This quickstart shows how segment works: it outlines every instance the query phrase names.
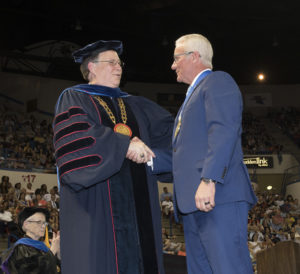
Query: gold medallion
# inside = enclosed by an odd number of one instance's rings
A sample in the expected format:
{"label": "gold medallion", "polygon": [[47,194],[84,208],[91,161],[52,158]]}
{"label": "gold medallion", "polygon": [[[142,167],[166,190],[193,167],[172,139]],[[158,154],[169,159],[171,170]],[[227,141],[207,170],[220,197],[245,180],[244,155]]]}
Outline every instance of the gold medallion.
{"label": "gold medallion", "polygon": [[114,131],[121,134],[126,135],[130,137],[132,136],[132,132],[129,126],[126,126],[128,125],[121,123],[119,123],[114,126]]}
{"label": "gold medallion", "polygon": [[105,101],[98,96],[95,97],[99,103],[104,109],[108,115],[114,125],[114,132],[120,133],[121,134],[126,135],[130,137],[132,136],[132,132],[129,126],[126,125],[127,121],[127,116],[125,104],[121,98],[118,98],[118,102],[121,113],[121,118],[123,123],[120,123],[116,124],[116,119],[113,113]]}

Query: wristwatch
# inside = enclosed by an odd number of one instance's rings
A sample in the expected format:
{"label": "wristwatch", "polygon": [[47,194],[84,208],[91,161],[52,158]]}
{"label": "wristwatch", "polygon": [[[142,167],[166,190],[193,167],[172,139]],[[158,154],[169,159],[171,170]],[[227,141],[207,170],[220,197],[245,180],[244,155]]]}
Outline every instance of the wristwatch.
{"label": "wristwatch", "polygon": [[201,181],[205,182],[206,184],[211,183],[216,183],[216,181],[208,178],[201,178]]}

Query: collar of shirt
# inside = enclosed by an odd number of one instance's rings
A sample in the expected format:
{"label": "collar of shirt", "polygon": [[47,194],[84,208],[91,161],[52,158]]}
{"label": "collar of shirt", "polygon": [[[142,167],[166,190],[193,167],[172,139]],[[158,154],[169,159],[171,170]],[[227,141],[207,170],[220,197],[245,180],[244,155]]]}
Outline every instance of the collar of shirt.
{"label": "collar of shirt", "polygon": [[207,69],[203,70],[199,73],[198,73],[189,87],[189,88],[192,87],[193,87],[193,86],[198,78],[199,78],[201,74],[202,74],[206,71],[211,71],[211,69]]}

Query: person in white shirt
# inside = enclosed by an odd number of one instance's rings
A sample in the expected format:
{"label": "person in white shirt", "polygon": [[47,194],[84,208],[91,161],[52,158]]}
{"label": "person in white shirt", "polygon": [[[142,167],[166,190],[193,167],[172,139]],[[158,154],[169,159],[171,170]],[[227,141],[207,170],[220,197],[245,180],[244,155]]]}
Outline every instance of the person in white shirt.
{"label": "person in white shirt", "polygon": [[50,188],[50,193],[46,193],[43,197],[44,200],[48,202],[52,201],[51,200],[51,196],[54,195],[55,195],[55,201],[59,199],[59,195],[55,194],[55,190],[52,188],[51,190]]}
{"label": "person in white shirt", "polygon": [[170,215],[168,214],[173,214],[174,211],[173,202],[171,201],[169,196],[167,196],[166,195],[165,200],[162,201],[162,209],[165,215],[168,216]]}

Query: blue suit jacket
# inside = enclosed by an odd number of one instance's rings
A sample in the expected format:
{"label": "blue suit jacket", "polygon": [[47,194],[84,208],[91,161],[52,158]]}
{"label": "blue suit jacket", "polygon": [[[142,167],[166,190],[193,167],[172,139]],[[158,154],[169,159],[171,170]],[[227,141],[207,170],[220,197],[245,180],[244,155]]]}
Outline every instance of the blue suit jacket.
{"label": "blue suit jacket", "polygon": [[[182,113],[181,128],[175,140],[173,135],[173,165],[174,187],[178,208],[183,213],[190,213],[197,210],[195,203],[195,194],[202,177],[212,179],[217,181],[215,199],[216,205],[226,203],[237,201],[246,201],[253,205],[257,200],[252,189],[247,169],[243,163],[243,156],[241,144],[242,99],[240,90],[230,75],[224,72],[217,71],[210,74],[200,81],[187,102]],[[175,122],[175,129],[178,119],[178,115]]]}

